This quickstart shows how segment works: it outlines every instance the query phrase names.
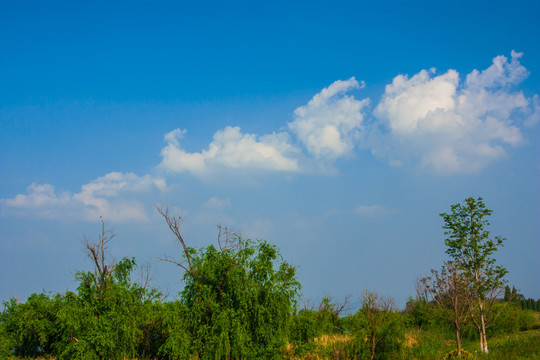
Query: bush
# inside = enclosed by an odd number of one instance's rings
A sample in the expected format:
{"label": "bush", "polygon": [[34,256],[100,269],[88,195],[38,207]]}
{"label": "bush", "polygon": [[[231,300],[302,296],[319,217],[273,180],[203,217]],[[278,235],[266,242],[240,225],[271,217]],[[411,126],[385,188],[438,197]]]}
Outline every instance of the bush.
{"label": "bush", "polygon": [[[517,305],[509,304],[501,314],[492,327],[488,328],[487,332],[490,337],[494,336],[510,334],[520,331],[532,329],[536,321],[533,310],[521,310]],[[504,305],[500,304],[497,306],[500,307]]]}
{"label": "bush", "polygon": [[18,303],[13,299],[9,302],[4,304],[5,308],[2,316],[3,352],[7,352],[5,348],[10,347],[15,355],[29,357],[51,354],[54,346],[59,336],[56,321],[56,314],[58,310],[58,300],[59,296],[52,298],[48,295],[44,293],[38,294],[33,293],[28,299],[26,303]]}

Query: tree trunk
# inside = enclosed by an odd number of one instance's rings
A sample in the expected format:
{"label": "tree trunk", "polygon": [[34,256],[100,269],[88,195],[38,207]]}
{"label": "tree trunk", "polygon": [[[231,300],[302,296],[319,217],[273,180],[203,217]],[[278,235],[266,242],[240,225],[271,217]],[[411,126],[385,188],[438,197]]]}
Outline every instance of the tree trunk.
{"label": "tree trunk", "polygon": [[458,329],[456,329],[456,338],[458,354],[458,357],[461,357],[461,345],[460,330]]}
{"label": "tree trunk", "polygon": [[480,344],[480,348],[483,353],[484,345],[484,340],[483,335],[481,329],[482,328],[477,329],[479,330]]}
{"label": "tree trunk", "polygon": [[488,350],[486,334],[485,320],[485,316],[484,312],[483,303],[480,303],[480,310],[481,330],[481,334],[480,332],[481,338],[481,351],[487,354],[489,352]]}
{"label": "tree trunk", "polygon": [[374,335],[373,333],[370,340],[371,360],[373,360],[375,355],[376,342],[375,341]]}
{"label": "tree trunk", "polygon": [[482,350],[484,353],[488,354],[489,352],[488,348],[486,335],[485,332],[485,328],[484,326],[482,334],[483,336],[483,346],[484,346]]}

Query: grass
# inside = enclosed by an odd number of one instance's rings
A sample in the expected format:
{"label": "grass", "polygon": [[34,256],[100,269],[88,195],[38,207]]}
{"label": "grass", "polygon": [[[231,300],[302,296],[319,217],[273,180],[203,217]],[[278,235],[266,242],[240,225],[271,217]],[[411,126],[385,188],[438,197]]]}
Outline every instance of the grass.
{"label": "grass", "polygon": [[[462,347],[473,355],[472,359],[481,360],[540,360],[540,329],[535,329],[508,335],[504,335],[488,339],[490,354],[480,354],[478,342],[465,342]],[[447,338],[443,335],[416,330],[408,332],[402,344],[402,350],[400,354],[396,354],[391,359],[424,360],[442,360],[446,354],[455,349],[455,341]],[[284,351],[283,358],[290,360],[346,360],[355,358],[349,355],[353,341],[352,337],[345,335],[324,335],[312,342],[310,347],[303,353],[295,356],[291,345]],[[34,360],[56,360],[53,358],[38,358]],[[22,360],[22,358],[11,357],[10,360]]]}

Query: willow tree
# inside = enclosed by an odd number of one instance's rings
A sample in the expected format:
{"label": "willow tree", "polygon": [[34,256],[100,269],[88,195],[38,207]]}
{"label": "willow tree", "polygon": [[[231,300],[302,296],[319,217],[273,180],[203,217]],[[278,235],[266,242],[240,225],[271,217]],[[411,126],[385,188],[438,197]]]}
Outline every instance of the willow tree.
{"label": "willow tree", "polygon": [[285,346],[300,284],[296,281],[296,269],[282,259],[276,247],[264,241],[252,241],[243,239],[236,233],[218,226],[217,247],[212,245],[198,250],[187,246],[180,232],[181,219],[171,215],[167,208],[157,208],[158,212],[163,216],[181,248],[183,253],[183,260],[179,261],[169,257],[163,259],[178,266],[183,272],[184,289],[181,293],[181,301],[185,305],[188,329],[191,335],[191,347],[194,357],[202,359],[279,359],[281,349]]}
{"label": "willow tree", "polygon": [[488,348],[486,336],[486,329],[493,324],[505,307],[496,310],[494,305],[496,301],[504,292],[504,287],[507,283],[503,278],[508,271],[503,267],[496,265],[493,255],[506,239],[496,236],[492,238],[486,228],[489,224],[488,218],[493,212],[486,208],[482,198],[475,199],[469,196],[462,204],[451,205],[451,213],[441,213],[445,223],[444,227],[447,238],[445,242],[447,248],[446,253],[451,257],[462,272],[464,278],[468,283],[468,293],[470,317],[479,332],[481,352],[488,353]]}

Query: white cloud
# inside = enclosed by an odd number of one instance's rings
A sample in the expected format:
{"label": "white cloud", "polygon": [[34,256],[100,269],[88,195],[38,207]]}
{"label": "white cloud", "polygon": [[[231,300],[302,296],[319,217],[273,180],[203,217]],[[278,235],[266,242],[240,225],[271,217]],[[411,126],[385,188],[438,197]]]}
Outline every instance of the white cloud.
{"label": "white cloud", "polygon": [[14,198],[0,200],[5,206],[6,210],[13,210],[16,214],[23,215],[31,213],[36,216],[56,218],[61,217],[68,218],[73,217],[95,222],[101,216],[108,221],[121,222],[135,220],[147,220],[147,215],[144,207],[139,201],[123,199],[122,195],[145,192],[155,188],[162,190],[166,190],[165,180],[147,175],[140,177],[132,173],[111,172],[81,187],[81,192],[74,194],[63,192],[57,195],[55,191],[55,187],[49,184],[33,184],[28,187],[26,194],[18,194]]}
{"label": "white cloud", "polygon": [[299,171],[298,161],[293,157],[299,150],[290,144],[288,133],[274,133],[270,135],[258,136],[254,134],[243,134],[239,127],[228,127],[216,132],[208,148],[200,152],[190,153],[182,149],[179,141],[187,131],[176,129],[164,136],[168,144],[161,152],[162,160],[161,167],[173,172],[181,172],[186,171],[198,176],[207,176],[215,172],[218,168],[294,172]]}
{"label": "white cloud", "polygon": [[399,212],[399,210],[397,209],[386,208],[382,206],[378,205],[359,205],[353,212],[361,217],[372,218],[378,218],[388,216]]}
{"label": "white cloud", "polygon": [[71,196],[67,191],[57,195],[55,192],[55,187],[49,184],[39,184],[33,183],[27,187],[27,194],[19,194],[11,199],[0,199],[0,204],[4,204],[6,209],[10,209],[17,214],[22,214],[34,211],[40,209],[39,214],[41,217],[48,218],[52,218],[59,217],[61,214],[60,209],[70,206]]}
{"label": "white cloud", "polygon": [[318,159],[334,160],[339,157],[350,154],[353,150],[362,130],[363,115],[362,109],[369,104],[369,99],[357,100],[352,96],[345,95],[349,91],[362,86],[353,77],[345,81],[338,80],[314,96],[307,105],[297,108],[294,113],[295,117],[294,121],[288,124],[289,129],[295,134],[311,155]]}
{"label": "white cloud", "polygon": [[529,73],[519,62],[519,58],[523,57],[523,53],[518,53],[513,50],[511,52],[511,62],[508,64],[508,60],[505,56],[499,55],[493,59],[493,65],[481,72],[475,69],[471,73],[467,75],[466,82],[466,86],[469,88],[475,88],[479,89],[484,88],[495,88],[504,87],[510,85],[516,85],[520,83],[528,77]]}
{"label": "white cloud", "polygon": [[385,134],[373,131],[370,141],[374,153],[387,157],[391,162],[401,164],[411,161],[440,173],[469,172],[479,171],[491,162],[507,155],[507,149],[525,143],[519,125],[520,121],[532,124],[538,116],[537,105],[537,97],[532,99],[534,108],[522,92],[512,90],[512,87],[525,79],[529,72],[518,62],[521,55],[513,51],[510,63],[505,56],[497,56],[489,68],[481,72],[475,70],[466,77],[465,83],[461,86],[459,74],[453,69],[439,76],[434,76],[434,70],[423,70],[409,79],[405,74],[395,77],[392,83],[386,86],[385,92],[374,113],[384,127],[389,131]]}
{"label": "white cloud", "polygon": [[27,194],[18,194],[12,199],[6,199],[5,202],[8,206],[20,208],[27,208],[43,206],[47,206],[62,205],[68,202],[70,197],[69,193],[63,193],[58,196],[55,193],[55,187],[49,184],[39,184],[33,183],[27,187]]}

